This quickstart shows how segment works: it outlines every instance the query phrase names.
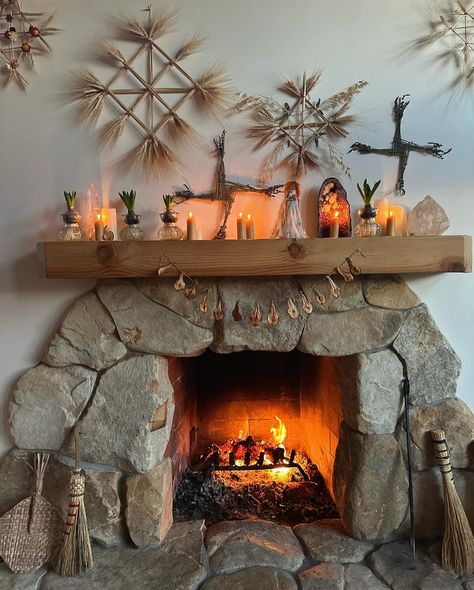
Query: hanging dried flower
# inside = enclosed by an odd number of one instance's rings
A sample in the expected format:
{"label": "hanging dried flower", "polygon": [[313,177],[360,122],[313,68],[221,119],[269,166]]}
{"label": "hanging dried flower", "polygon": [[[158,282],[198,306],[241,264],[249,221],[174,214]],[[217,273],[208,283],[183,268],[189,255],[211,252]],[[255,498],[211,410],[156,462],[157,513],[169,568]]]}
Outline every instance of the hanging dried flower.
{"label": "hanging dried flower", "polygon": [[311,314],[313,310],[313,307],[303,291],[300,292],[301,295],[302,307],[304,311],[308,314]]}
{"label": "hanging dried flower", "polygon": [[276,326],[279,322],[279,315],[276,309],[276,307],[273,301],[272,301],[269,315],[268,316],[268,323],[273,326]]}
{"label": "hanging dried flower", "polygon": [[332,296],[335,298],[339,297],[341,293],[340,287],[335,283],[329,275],[327,275],[326,278],[330,286]]}
{"label": "hanging dried flower", "polygon": [[321,292],[320,292],[314,285],[312,289],[316,299],[317,303],[322,306],[325,304],[326,300],[326,299],[325,295]]}
{"label": "hanging dried flower", "polygon": [[250,321],[253,327],[254,326],[258,326],[262,323],[263,319],[260,306],[259,305],[256,301],[255,306],[255,307],[250,316]]}
{"label": "hanging dried flower", "polygon": [[216,321],[220,321],[224,318],[224,314],[223,303],[221,297],[219,297],[218,302],[215,309],[214,310],[214,317]]}
{"label": "hanging dried flower", "polygon": [[200,302],[199,307],[200,312],[204,314],[207,313],[208,309],[207,299],[208,297],[208,290],[206,290],[202,297]]}
{"label": "hanging dried flower", "polygon": [[179,291],[185,289],[186,285],[185,286],[184,274],[185,273],[181,272],[178,279],[175,281],[174,286],[175,290]]}
{"label": "hanging dried flower", "polygon": [[163,265],[165,266],[160,266],[157,272],[158,276],[161,276],[173,267],[173,264],[171,263],[167,264]]}
{"label": "hanging dried flower", "polygon": [[288,299],[288,314],[289,314],[291,318],[296,319],[298,318],[299,314],[298,310],[292,298],[290,296]]}
{"label": "hanging dried flower", "polygon": [[[345,258],[350,270],[350,271],[353,275],[357,276],[361,274],[361,268],[353,263],[351,257]],[[356,252],[360,254],[364,256],[361,251]]]}
{"label": "hanging dried flower", "polygon": [[354,277],[350,271],[345,271],[342,267],[338,266],[336,269],[337,273],[341,276],[345,283],[346,282],[351,282],[354,278]]}
{"label": "hanging dried flower", "polygon": [[196,285],[191,286],[193,287],[189,287],[185,289],[185,297],[191,300],[195,298],[196,296]]}
{"label": "hanging dried flower", "polygon": [[239,308],[239,299],[236,303],[234,308],[232,312],[232,316],[235,321],[241,321],[243,318]]}

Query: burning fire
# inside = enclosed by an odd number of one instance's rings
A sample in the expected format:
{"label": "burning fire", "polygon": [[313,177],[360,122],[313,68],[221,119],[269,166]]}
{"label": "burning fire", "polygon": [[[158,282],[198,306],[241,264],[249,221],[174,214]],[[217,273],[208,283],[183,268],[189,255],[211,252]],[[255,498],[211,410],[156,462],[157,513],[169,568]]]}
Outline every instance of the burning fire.
{"label": "burning fire", "polygon": [[272,433],[274,441],[276,447],[280,447],[284,448],[283,444],[286,438],[287,434],[286,427],[280,418],[276,414],[275,417],[278,423],[278,427],[272,426],[270,432]]}

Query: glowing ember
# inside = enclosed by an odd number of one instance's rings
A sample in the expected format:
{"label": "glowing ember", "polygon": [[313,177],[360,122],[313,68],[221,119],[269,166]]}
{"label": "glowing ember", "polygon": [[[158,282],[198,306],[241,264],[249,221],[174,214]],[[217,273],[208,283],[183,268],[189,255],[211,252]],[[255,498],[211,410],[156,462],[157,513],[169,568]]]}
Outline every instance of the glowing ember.
{"label": "glowing ember", "polygon": [[281,419],[276,415],[274,416],[278,422],[278,427],[272,426],[270,430],[274,438],[275,446],[284,448],[283,444],[285,440],[287,435],[287,431],[285,426]]}

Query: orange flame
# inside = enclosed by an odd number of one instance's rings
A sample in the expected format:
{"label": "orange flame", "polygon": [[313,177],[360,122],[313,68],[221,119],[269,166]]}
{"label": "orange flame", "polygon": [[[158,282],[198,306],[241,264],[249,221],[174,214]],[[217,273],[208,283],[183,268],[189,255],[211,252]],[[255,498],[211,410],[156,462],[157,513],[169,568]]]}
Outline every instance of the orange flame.
{"label": "orange flame", "polygon": [[278,422],[278,427],[272,426],[270,430],[273,436],[274,440],[276,446],[282,447],[287,435],[286,427],[280,418],[276,414],[275,417]]}

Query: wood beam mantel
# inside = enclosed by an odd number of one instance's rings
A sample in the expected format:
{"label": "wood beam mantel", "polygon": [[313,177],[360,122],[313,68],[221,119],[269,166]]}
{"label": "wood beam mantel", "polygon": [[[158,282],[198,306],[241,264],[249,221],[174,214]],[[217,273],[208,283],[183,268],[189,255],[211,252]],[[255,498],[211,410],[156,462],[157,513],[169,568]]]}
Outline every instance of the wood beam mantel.
{"label": "wood beam mantel", "polygon": [[247,240],[106,242],[41,242],[36,246],[47,278],[131,278],[156,276],[161,256],[165,255],[191,276],[248,276],[321,275],[330,273],[358,248],[366,257],[356,257],[354,261],[361,267],[363,274],[385,274],[472,272],[472,241],[470,236],[451,236],[352,238],[291,240]]}

